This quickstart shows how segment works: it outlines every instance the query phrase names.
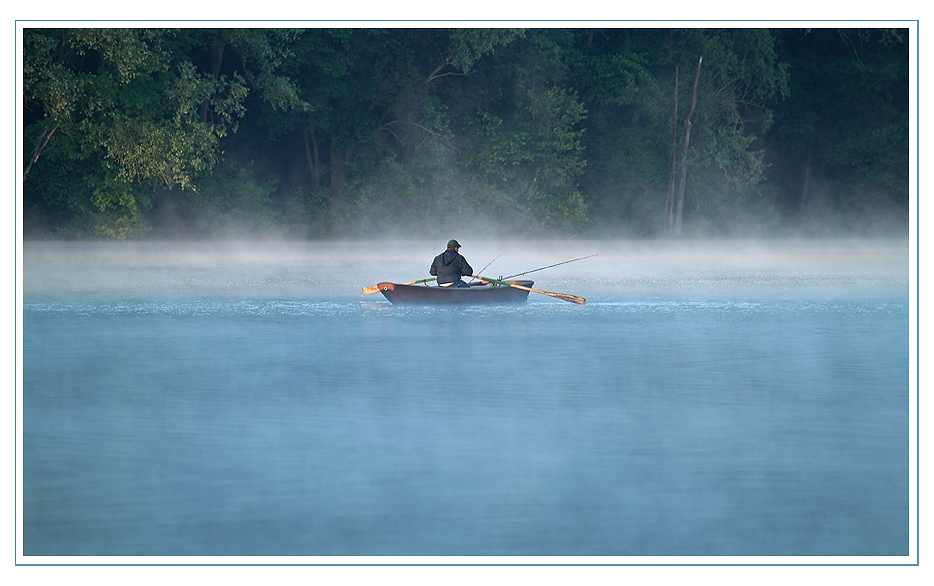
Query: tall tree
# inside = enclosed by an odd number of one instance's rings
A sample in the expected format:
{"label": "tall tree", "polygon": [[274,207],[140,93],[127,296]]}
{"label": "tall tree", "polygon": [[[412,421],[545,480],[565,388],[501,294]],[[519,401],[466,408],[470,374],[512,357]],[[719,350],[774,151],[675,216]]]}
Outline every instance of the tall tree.
{"label": "tall tree", "polygon": [[688,166],[687,165],[687,158],[690,141],[692,125],[692,117],[696,107],[697,99],[697,90],[700,78],[703,56],[701,56],[698,61],[696,74],[693,89],[690,109],[685,119],[684,126],[683,150],[679,165],[673,161],[673,168],[680,166],[680,179],[674,211],[674,218],[672,226],[672,234],[678,236],[682,234],[682,226],[683,208]]}
{"label": "tall tree", "polygon": [[828,213],[839,219],[845,216],[871,216],[879,212],[894,211],[907,217],[908,185],[908,123],[909,83],[907,31],[894,29],[785,29],[778,32],[782,51],[791,66],[791,98],[778,105],[776,112],[776,128],[771,134],[773,172],[769,175],[784,195],[781,206],[790,216],[806,223],[828,223]]}
{"label": "tall tree", "polygon": [[749,218],[768,216],[769,201],[762,198],[759,188],[767,168],[760,139],[772,128],[774,101],[788,95],[788,76],[786,64],[780,59],[772,32],[766,29],[690,29],[681,36],[676,48],[682,59],[696,59],[698,54],[703,54],[703,69],[692,138],[691,153],[686,161],[692,166],[692,208],[696,216],[716,225],[718,231],[729,231]]}
{"label": "tall tree", "polygon": [[[684,233],[737,231],[745,221],[775,222],[780,210],[788,221],[826,218],[850,210],[869,218],[876,208],[907,209],[907,48],[905,30],[640,29],[29,29],[24,33],[25,195],[27,225],[43,224],[70,234],[128,238],[174,217],[198,235],[227,228],[278,228],[295,235],[360,235],[395,229],[448,232],[452,224],[535,232],[596,229],[638,235],[673,232],[680,194]],[[695,73],[700,54],[704,62],[699,79]],[[687,125],[688,104],[697,101]]]}
{"label": "tall tree", "polygon": [[655,194],[669,193],[669,183],[676,178],[671,174],[672,139],[673,83],[674,63],[670,54],[671,32],[658,29],[597,29],[578,31],[575,45],[578,51],[572,74],[588,113],[582,140],[588,162],[581,179],[581,188],[587,195],[591,216],[599,229],[646,235],[668,230],[668,218],[661,225],[662,209],[670,210],[673,223],[674,199],[664,207],[654,201]]}
{"label": "tall tree", "polygon": [[[26,198],[32,208],[70,216],[72,227],[107,236],[124,237],[146,229],[140,213],[149,204],[146,186],[194,188],[194,178],[215,165],[219,154],[218,143],[243,112],[241,104],[247,92],[240,78],[215,78],[199,73],[188,59],[172,60],[170,46],[175,31],[134,29],[25,29],[24,34],[24,104],[29,115],[25,137],[33,152],[24,171]],[[197,111],[207,99],[215,116],[211,122],[201,122]],[[79,175],[84,178],[84,187],[73,184]],[[57,159],[44,160],[51,149]]]}

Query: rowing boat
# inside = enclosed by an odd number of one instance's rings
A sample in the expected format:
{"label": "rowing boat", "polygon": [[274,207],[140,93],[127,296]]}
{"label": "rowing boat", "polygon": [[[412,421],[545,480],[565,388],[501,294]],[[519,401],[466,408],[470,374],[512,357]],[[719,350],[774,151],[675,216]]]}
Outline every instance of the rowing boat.
{"label": "rowing boat", "polygon": [[464,305],[524,303],[527,299],[533,281],[523,280],[505,281],[525,288],[524,290],[506,285],[491,284],[486,282],[472,284],[468,287],[444,287],[429,285],[398,284],[386,282],[379,283],[378,288],[385,298],[394,304]]}

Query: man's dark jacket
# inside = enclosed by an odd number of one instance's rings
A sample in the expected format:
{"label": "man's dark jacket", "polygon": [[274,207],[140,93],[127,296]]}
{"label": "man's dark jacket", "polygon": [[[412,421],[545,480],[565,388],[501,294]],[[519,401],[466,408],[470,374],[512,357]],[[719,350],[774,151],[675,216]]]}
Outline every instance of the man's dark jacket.
{"label": "man's dark jacket", "polygon": [[430,269],[430,274],[437,277],[438,284],[456,283],[460,281],[461,277],[466,275],[468,276],[473,274],[473,269],[467,262],[465,258],[453,249],[448,249],[434,259]]}

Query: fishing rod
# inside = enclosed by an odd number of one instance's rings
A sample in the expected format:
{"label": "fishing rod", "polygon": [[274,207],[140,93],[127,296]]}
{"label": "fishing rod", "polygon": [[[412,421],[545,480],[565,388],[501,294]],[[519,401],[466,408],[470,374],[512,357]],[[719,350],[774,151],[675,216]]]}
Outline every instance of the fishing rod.
{"label": "fishing rod", "polygon": [[581,257],[567,261],[547,266],[506,277],[503,277],[503,280],[508,279],[515,277],[524,275],[546,269],[577,261],[595,256],[598,254],[593,254],[587,256]]}
{"label": "fishing rod", "polygon": [[[486,266],[482,268],[479,272],[480,273],[484,272],[486,268],[487,268],[501,256],[502,255],[499,255],[489,262]],[[470,282],[468,282],[468,284],[474,281],[477,278],[472,276],[472,278]]]}

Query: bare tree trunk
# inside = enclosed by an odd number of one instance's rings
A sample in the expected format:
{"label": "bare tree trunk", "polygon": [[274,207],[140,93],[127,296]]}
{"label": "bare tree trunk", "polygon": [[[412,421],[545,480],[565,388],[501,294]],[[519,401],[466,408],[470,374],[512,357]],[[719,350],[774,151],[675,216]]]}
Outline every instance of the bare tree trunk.
{"label": "bare tree trunk", "polygon": [[23,182],[25,183],[32,166],[37,161],[53,134],[57,131],[60,126],[60,122],[55,122],[53,127],[51,118],[46,125],[46,127],[37,139],[37,141],[33,156],[30,161],[23,175]]}
{"label": "bare tree trunk", "polygon": [[702,60],[702,55],[699,60],[693,91],[691,107],[687,116],[685,124],[685,135],[684,144],[681,162],[681,175],[675,215],[674,230],[674,235],[681,235],[682,219],[687,167],[687,156],[692,125],[691,120],[696,105],[697,91]]}
{"label": "bare tree trunk", "polygon": [[[310,132],[306,126],[304,129],[304,143],[307,160],[312,180],[312,188],[315,193],[320,189],[320,171],[318,147],[316,137],[313,130]],[[309,145],[309,133],[311,137],[311,145]]]}
{"label": "bare tree trunk", "polygon": [[330,182],[332,194],[337,195],[339,194],[346,180],[346,169],[344,164],[345,158],[345,154],[343,150],[338,150],[335,145],[335,141],[332,137],[330,144]]}
{"label": "bare tree trunk", "polygon": [[802,189],[801,206],[802,207],[807,204],[809,192],[809,184],[811,172],[812,150],[812,146],[810,143],[808,146],[804,177]]}
{"label": "bare tree trunk", "polygon": [[670,164],[670,177],[668,193],[666,204],[666,217],[668,234],[671,234],[673,230],[674,193],[677,156],[678,108],[678,67],[676,66],[674,89],[674,97],[672,154]]}

